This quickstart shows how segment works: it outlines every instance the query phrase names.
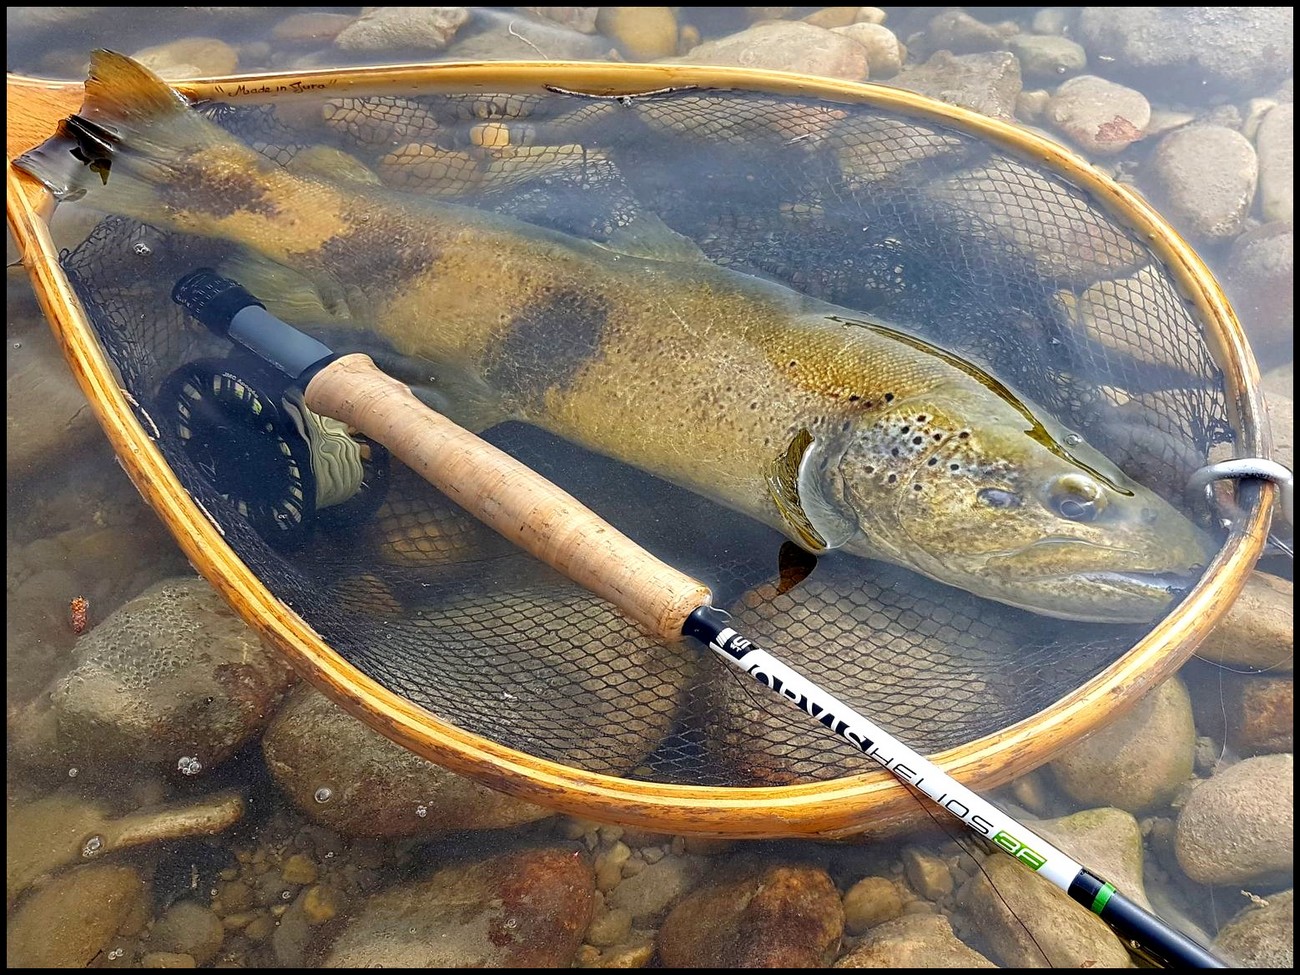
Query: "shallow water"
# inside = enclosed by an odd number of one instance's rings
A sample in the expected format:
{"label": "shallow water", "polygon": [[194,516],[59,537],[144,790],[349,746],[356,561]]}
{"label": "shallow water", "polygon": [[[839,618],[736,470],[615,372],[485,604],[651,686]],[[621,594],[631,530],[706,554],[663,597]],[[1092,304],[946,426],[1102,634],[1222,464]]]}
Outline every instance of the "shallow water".
{"label": "shallow water", "polygon": [[[470,937],[457,959],[571,965],[743,963],[704,947],[744,921],[721,915],[703,935],[660,920],[707,871],[746,871],[751,863],[795,863],[811,872],[810,890],[827,875],[836,887],[819,905],[849,912],[848,933],[802,947],[816,964],[827,964],[869,939],[873,916],[853,893],[865,876],[887,877],[911,913],[942,913],[967,943],[1009,966],[1021,959],[999,936],[1001,929],[952,892],[975,872],[975,859],[933,828],[887,844],[714,844],[560,818],[535,822],[526,810],[500,810],[502,832],[454,831],[439,839],[357,839],[358,821],[314,824],[303,808],[366,805],[345,765],[302,797],[270,776],[256,741],[206,763],[187,751],[173,772],[139,772],[119,745],[96,768],[9,763],[10,877],[23,874],[16,847],[37,847],[54,827],[81,852],[40,872],[55,877],[19,902],[10,923],[27,953],[45,918],[40,893],[77,905],[97,899],[98,884],[147,885],[139,917],[92,918],[73,936],[59,932],[65,962],[135,966],[184,955],[202,964],[297,966],[322,962],[427,963],[377,942],[376,955],[357,954],[367,918],[443,862],[496,863],[502,847],[519,846],[522,859],[499,869],[544,888],[537,876],[560,871],[535,854],[558,843],[588,850],[592,874],[576,876],[573,894],[524,922],[530,955],[489,955]],[[92,626],[161,578],[185,573],[184,558],[137,497],[76,403],[59,419],[56,380],[46,377],[28,395],[49,397],[51,427],[16,431],[59,443],[56,458],[35,448],[18,455],[10,408],[8,700],[13,711],[65,668],[75,638],[66,605],[74,594],[88,598]],[[9,8],[11,70],[80,78],[87,49],[104,45],[132,53],[181,38],[220,38],[171,55],[174,62],[197,61],[195,75],[434,58],[405,47],[370,53],[345,52],[320,40],[356,16],[356,8],[318,8],[341,19],[285,22],[281,11],[227,8],[71,14],[69,22],[45,28],[43,8]],[[1148,861],[1147,891],[1155,905],[1200,935],[1212,937],[1246,902],[1240,890],[1265,899],[1291,887],[1289,833],[1256,876],[1201,885],[1185,875],[1171,851],[1173,823],[1186,791],[1158,797],[1139,810]],[[1289,265],[1280,273],[1268,248],[1241,249],[1239,238],[1279,224],[1280,201],[1255,199],[1229,232],[1199,222],[1195,207],[1165,212],[1230,286],[1254,285],[1249,312],[1238,307],[1265,371],[1290,366],[1292,342],[1259,282],[1290,293]],[[1184,68],[1150,69],[1128,77],[1103,53],[1094,67],[1109,78],[1144,91],[1156,109],[1210,119],[1221,129],[1244,130],[1272,107],[1261,100],[1290,103],[1290,77],[1239,78],[1228,67],[1189,86]],[[497,31],[496,51],[513,56],[595,57],[614,49],[645,52],[666,44],[689,46],[689,32],[667,41],[651,21],[608,27],[617,38],[531,30],[512,16],[476,7],[445,56],[484,56],[473,35]],[[1185,740],[1200,777],[1239,758],[1212,717],[1242,699],[1230,675],[1195,661],[1184,674],[1192,700],[1165,705],[1198,724]],[[1006,50],[1011,31],[971,22],[932,25],[928,8],[890,8],[885,23],[909,44],[908,67],[945,43],[960,54]],[[1068,797],[1056,772],[1042,770],[1001,791],[998,798],[1023,813],[1048,819],[1140,798]],[[173,834],[152,822],[153,841],[99,855],[115,831],[85,809],[106,806],[109,819],[160,805],[206,808]],[[12,269],[9,297],[10,374],[49,339],[20,270]],[[693,23],[706,41],[745,27],[739,8],[681,8],[672,31]],[[1125,182],[1138,182],[1157,165],[1143,141],[1097,162]],[[1057,22],[1078,30],[1076,9],[1007,8],[1021,29],[1052,33]],[[227,788],[246,796],[240,823],[216,828],[222,814],[206,807]],[[500,879],[457,876],[452,882],[480,890],[485,912],[503,897]],[[1233,816],[1290,817],[1290,800],[1265,797],[1269,808],[1233,808]],[[80,860],[120,865],[133,873],[91,878],[68,867]],[[1011,102],[1018,114],[1052,131],[1039,98]],[[1268,688],[1290,707],[1289,663],[1284,679]],[[645,907],[632,892],[641,882],[663,903]],[[1290,953],[1289,932],[1265,941],[1270,951]],[[742,903],[748,896],[740,885],[719,895],[723,903]],[[1057,87],[1040,75],[1022,84],[1030,92]],[[62,819],[45,805],[52,798],[75,808]],[[445,937],[445,918],[433,917],[429,930]],[[1290,754],[1290,742],[1253,750]],[[1064,947],[1055,964],[1079,963]],[[430,808],[420,803],[413,815],[427,822]],[[1256,34],[1262,57],[1272,39]],[[557,935],[566,925],[585,941]]]}

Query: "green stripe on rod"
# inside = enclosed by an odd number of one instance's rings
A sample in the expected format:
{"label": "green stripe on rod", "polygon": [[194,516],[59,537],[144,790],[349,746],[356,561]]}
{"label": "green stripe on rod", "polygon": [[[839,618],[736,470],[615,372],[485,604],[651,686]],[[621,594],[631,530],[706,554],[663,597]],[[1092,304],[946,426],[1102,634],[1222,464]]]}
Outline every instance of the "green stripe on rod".
{"label": "green stripe on rod", "polygon": [[1113,884],[1106,882],[1098,891],[1091,906],[1091,910],[1096,914],[1100,915],[1116,889]]}

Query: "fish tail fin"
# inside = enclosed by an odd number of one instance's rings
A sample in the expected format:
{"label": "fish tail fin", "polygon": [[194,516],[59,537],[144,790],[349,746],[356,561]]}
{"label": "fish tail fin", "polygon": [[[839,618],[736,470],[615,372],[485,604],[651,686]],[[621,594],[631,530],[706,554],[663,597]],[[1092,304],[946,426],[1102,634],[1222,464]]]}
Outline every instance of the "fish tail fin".
{"label": "fish tail fin", "polygon": [[97,50],[92,53],[85,99],[79,112],[63,120],[54,136],[15,160],[13,165],[37,178],[61,201],[77,199],[113,181],[111,204],[104,208],[135,217],[157,207],[157,186],[175,173],[182,163],[204,149],[235,142],[223,130],[193,110],[185,98],[137,61],[113,51]]}

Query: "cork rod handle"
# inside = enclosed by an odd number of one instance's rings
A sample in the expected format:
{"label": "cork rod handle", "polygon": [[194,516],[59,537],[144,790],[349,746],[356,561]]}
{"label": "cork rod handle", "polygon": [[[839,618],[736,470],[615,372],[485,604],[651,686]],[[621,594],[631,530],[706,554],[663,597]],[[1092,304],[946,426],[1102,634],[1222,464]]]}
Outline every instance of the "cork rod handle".
{"label": "cork rod handle", "polygon": [[343,356],[320,371],[305,388],[305,403],[311,410],[343,421],[378,442],[476,518],[593,593],[609,601],[651,633],[667,640],[680,640],[687,615],[711,600],[710,590],[701,583],[663,563],[536,472],[427,407],[406,386],[383,373],[363,353]]}

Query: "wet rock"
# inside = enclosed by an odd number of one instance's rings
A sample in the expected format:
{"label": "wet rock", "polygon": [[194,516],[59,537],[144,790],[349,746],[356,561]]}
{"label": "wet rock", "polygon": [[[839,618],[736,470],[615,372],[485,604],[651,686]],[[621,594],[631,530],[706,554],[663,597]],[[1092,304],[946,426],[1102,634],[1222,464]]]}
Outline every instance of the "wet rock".
{"label": "wet rock", "polygon": [[954,55],[945,51],[938,51],[922,64],[906,68],[893,79],[893,84],[979,113],[1006,120],[1013,119],[1016,96],[1021,92],[1022,82],[1018,60],[1009,52],[994,52],[966,55]]}
{"label": "wet rock", "polygon": [[1022,75],[1025,79],[1046,82],[1055,82],[1081,72],[1087,66],[1087,56],[1082,46],[1064,37],[1035,34],[1019,34],[1009,39],[1008,45],[1019,61]]}
{"label": "wet rock", "polygon": [[167,80],[218,76],[234,74],[238,67],[238,54],[234,48],[219,39],[207,37],[190,37],[154,47],[139,50],[131,56]]}
{"label": "wet rock", "polygon": [[906,847],[902,853],[902,860],[905,872],[912,889],[928,900],[937,901],[951,893],[954,887],[952,875],[946,862],[941,858],[923,849],[915,847]]}
{"label": "wet rock", "polygon": [[[989,24],[979,20],[961,10],[950,9],[931,17],[926,31],[921,39],[924,51],[929,52],[944,50],[957,55],[987,52],[1004,47],[1007,37],[1014,32],[1014,27]],[[909,46],[913,46],[913,41],[909,39]]]}
{"label": "wet rock", "polygon": [[86,968],[99,961],[116,935],[137,933],[149,915],[145,883],[133,868],[103,864],[81,867],[64,874],[28,897],[10,917],[7,930],[6,961],[9,968]]}
{"label": "wet rock", "polygon": [[650,61],[675,55],[677,46],[678,28],[674,8],[646,6],[642,7],[600,7],[596,19],[597,31],[616,43],[621,51],[634,61]]}
{"label": "wet rock", "polygon": [[626,909],[638,925],[651,924],[659,920],[670,907],[697,884],[706,872],[708,861],[701,856],[669,856],[649,865],[635,876],[627,878],[606,897],[606,904],[612,909]]}
{"label": "wet rock", "polygon": [[67,864],[79,863],[138,846],[157,844],[185,837],[215,835],[237,823],[244,815],[244,798],[234,793],[220,793],[192,802],[136,811],[117,817],[102,804],[90,802],[72,793],[56,793],[28,804],[11,806],[7,820],[7,897],[10,904],[33,882]]}
{"label": "wet rock", "polygon": [[1213,947],[1216,952],[1233,967],[1264,968],[1290,970],[1294,967],[1294,920],[1293,889],[1267,896],[1266,903],[1249,905],[1236,915],[1220,930]]}
{"label": "wet rock", "polygon": [[[24,283],[11,280],[7,293],[8,329],[6,399],[7,403],[6,448],[7,475],[10,479],[26,477],[54,462],[63,462],[83,449],[100,432],[95,418],[61,354],[57,343],[32,302],[29,287]],[[31,324],[15,325],[24,320]]]}
{"label": "wet rock", "polygon": [[215,957],[225,937],[225,932],[220,918],[209,909],[193,901],[177,901],[155,923],[151,930],[149,942],[151,949],[189,955],[200,966]]}
{"label": "wet rock", "polygon": [[1293,585],[1292,581],[1253,570],[1248,577],[1241,593],[1218,624],[1196,650],[1198,655],[1212,661],[1261,670],[1292,671],[1294,650]]}
{"label": "wet rock", "polygon": [[696,889],[678,904],[663,922],[658,935],[658,954],[665,967],[706,968],[766,967],[771,968],[825,967],[835,955],[843,930],[843,908],[833,883],[824,870],[812,866],[753,863],[733,863],[717,878]]}
{"label": "wet rock", "polygon": [[1252,677],[1234,680],[1224,684],[1224,706],[1227,713],[1227,740],[1229,745],[1242,755],[1290,752],[1294,751],[1294,681],[1289,678]]}
{"label": "wet rock", "polygon": [[843,900],[846,932],[852,935],[859,935],[880,924],[894,919],[901,915],[904,905],[902,894],[895,883],[887,877],[869,876],[858,882],[845,893]]}
{"label": "wet rock", "polygon": [[1192,774],[1196,735],[1188,692],[1177,676],[1163,683],[1126,714],[1068,748],[1049,765],[1059,786],[1067,795],[1086,806],[1112,806],[1137,814],[1167,805]]}
{"label": "wet rock", "polygon": [[738,33],[715,40],[705,41],[677,60],[682,63],[723,65],[789,71],[854,81],[866,80],[868,71],[867,52],[863,46],[851,38],[807,23],[781,21],[758,24]]}
{"label": "wet rock", "polygon": [[469,20],[469,10],[459,7],[371,7],[335,37],[334,46],[346,51],[383,52],[407,50],[424,51],[438,51],[446,48],[458,31]]}
{"label": "wet rock", "polygon": [[598,13],[602,8],[596,7],[517,7],[516,10],[547,20],[576,31],[587,34],[597,33],[596,20]]}
{"label": "wet rock", "polygon": [[1051,94],[1043,89],[1023,90],[1017,97],[1015,107],[1015,115],[1019,120],[1027,122],[1037,122],[1043,119],[1051,99]]}
{"label": "wet rock", "polygon": [[864,22],[856,22],[847,26],[832,28],[832,32],[855,40],[866,49],[868,68],[867,77],[877,81],[893,77],[899,72],[906,55],[904,48],[892,31],[880,24]]}
{"label": "wet rock", "polygon": [[838,968],[886,968],[909,969],[949,968],[997,968],[995,964],[956,937],[947,918],[932,914],[915,914],[885,922],[872,929],[864,940],[831,967]]}
{"label": "wet rock", "polygon": [[1203,87],[1252,95],[1272,86],[1292,72],[1294,15],[1292,7],[1084,7],[1079,16],[1078,37],[1094,62],[1111,63],[1127,76],[1140,76],[1145,84],[1160,85],[1163,92],[1178,93]]}
{"label": "wet rock", "polygon": [[1263,117],[1254,138],[1259,164],[1259,188],[1258,199],[1260,216],[1266,221],[1293,220],[1294,168],[1294,108],[1292,104],[1279,104],[1270,109]]}
{"label": "wet rock", "polygon": [[288,700],[261,742],[268,769],[297,807],[313,821],[348,835],[379,836],[429,836],[455,829],[483,829],[509,827],[547,817],[550,811],[496,791],[432,763],[375,732],[314,689],[303,687]]}
{"label": "wet rock", "polygon": [[1153,909],[1145,892],[1143,837],[1141,827],[1130,813],[1115,808],[1100,808],[1086,810],[1064,817],[1032,823],[1031,829],[1097,875],[1114,884],[1120,892],[1149,911]]}
{"label": "wet rock", "polygon": [[140,963],[140,968],[197,968],[197,961],[189,954],[162,952],[148,952],[141,956]]}
{"label": "wet rock", "polygon": [[593,913],[594,877],[587,858],[573,849],[558,846],[508,851],[475,863],[458,863],[442,868],[426,880],[403,884],[373,896],[341,933],[324,960],[324,967],[436,968],[441,967],[526,968],[571,967]]}
{"label": "wet rock", "polygon": [[972,926],[979,930],[990,957],[1004,967],[1038,968],[1043,967],[1130,967],[1130,958],[1123,944],[1101,919],[1046,880],[1007,856],[992,856],[983,861],[984,872],[976,874],[959,890],[958,901]]}
{"label": "wet rock", "polygon": [[1294,345],[1294,255],[1293,228],[1291,222],[1274,222],[1251,229],[1233,241],[1223,279],[1224,288],[1242,325],[1257,359],[1264,369],[1292,360]]}
{"label": "wet rock", "polygon": [[1054,127],[1087,153],[1104,156],[1120,153],[1134,142],[1142,138],[1150,121],[1150,104],[1140,92],[1093,75],[1080,75],[1061,84],[1048,104],[1046,117]]}
{"label": "wet rock", "polygon": [[1258,173],[1258,165],[1254,147],[1237,131],[1222,126],[1197,124],[1176,130],[1161,139],[1152,156],[1149,177],[1153,195],[1165,208],[1165,214],[1180,231],[1218,240],[1239,234],[1254,199]]}
{"label": "wet rock", "polygon": [[356,21],[356,16],[346,14],[314,11],[289,15],[277,23],[271,32],[271,39],[282,45],[319,44],[328,44],[333,42],[341,32]]}
{"label": "wet rock", "polygon": [[73,668],[10,721],[16,753],[31,764],[159,765],[191,775],[217,766],[262,730],[296,677],[203,579],[181,577],[160,582],[127,603],[80,637],[73,650]]}
{"label": "wet rock", "polygon": [[1178,816],[1175,839],[1176,856],[1183,871],[1195,881],[1211,885],[1269,883],[1293,869],[1294,809],[1293,755],[1287,754],[1248,758],[1224,770],[1198,785],[1187,799]]}
{"label": "wet rock", "polygon": [[594,919],[586,934],[585,940],[589,944],[600,947],[608,947],[621,944],[628,938],[632,928],[632,918],[630,912],[622,908],[615,909],[603,912]]}
{"label": "wet rock", "polygon": [[1045,7],[1037,10],[1034,14],[1031,21],[1031,29],[1035,34],[1046,35],[1061,35],[1071,31],[1076,8]]}

